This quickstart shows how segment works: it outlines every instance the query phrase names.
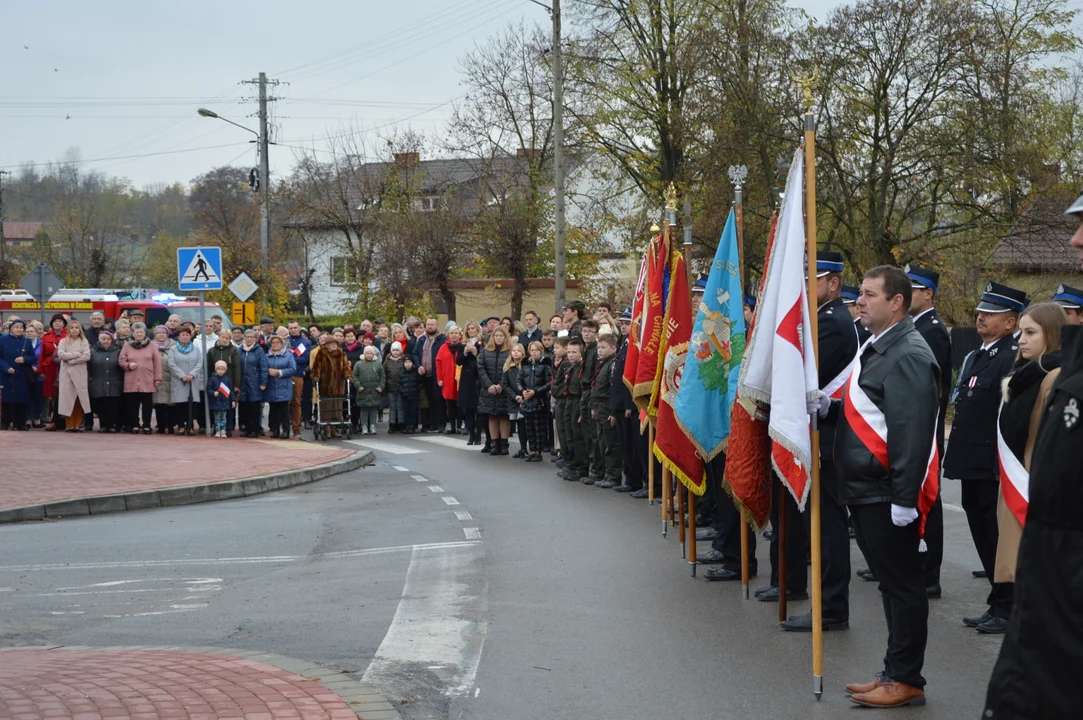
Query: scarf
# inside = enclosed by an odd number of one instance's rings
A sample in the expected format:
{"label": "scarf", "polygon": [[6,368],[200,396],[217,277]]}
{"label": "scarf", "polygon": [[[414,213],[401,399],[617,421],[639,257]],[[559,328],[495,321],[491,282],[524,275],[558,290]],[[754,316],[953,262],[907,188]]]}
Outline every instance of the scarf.
{"label": "scarf", "polygon": [[136,349],[140,349],[146,346],[151,342],[150,338],[145,336],[142,341],[138,341],[133,338],[128,340],[128,344],[132,347]]}
{"label": "scarf", "polygon": [[190,354],[194,349],[194,343],[189,343],[186,345],[178,341],[174,347],[182,354]]}
{"label": "scarf", "polygon": [[159,343],[158,341],[154,341],[156,346],[160,351],[164,351],[169,349],[172,345],[172,341],[168,338],[167,338],[164,343]]}

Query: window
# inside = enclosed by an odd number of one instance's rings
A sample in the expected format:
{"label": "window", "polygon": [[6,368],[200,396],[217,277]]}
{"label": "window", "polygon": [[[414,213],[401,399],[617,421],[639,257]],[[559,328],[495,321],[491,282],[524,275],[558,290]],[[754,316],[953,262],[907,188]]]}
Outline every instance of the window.
{"label": "window", "polygon": [[331,286],[342,286],[356,281],[356,269],[352,258],[348,257],[332,257],[330,263],[330,282]]}
{"label": "window", "polygon": [[442,201],[440,196],[425,196],[418,199],[417,208],[423,212],[429,212],[439,210]]}

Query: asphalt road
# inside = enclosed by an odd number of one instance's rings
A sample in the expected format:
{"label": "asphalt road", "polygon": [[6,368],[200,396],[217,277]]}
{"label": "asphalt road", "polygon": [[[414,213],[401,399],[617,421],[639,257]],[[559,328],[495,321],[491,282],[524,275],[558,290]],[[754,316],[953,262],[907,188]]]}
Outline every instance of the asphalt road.
{"label": "asphalt road", "polygon": [[[825,634],[825,695],[818,703],[811,693],[811,637],[780,632],[774,605],[740,599],[738,585],[692,579],[674,533],[662,539],[657,505],[555,478],[550,463],[527,465],[506,457],[483,456],[457,438],[380,436],[365,446],[376,451],[376,466],[292,490],[244,500],[98,517],[0,527],[0,645],[209,645],[246,648],[311,659],[376,686],[409,718],[545,719],[707,717],[836,718],[853,710],[841,688],[847,681],[868,679],[879,668],[887,636],[875,585],[853,579],[850,631]],[[928,706],[906,710],[908,718],[978,718],[1000,641],[965,628],[959,618],[980,611],[989,585],[969,573],[978,566],[954,483],[945,488],[947,549],[943,577],[945,598],[932,602],[926,667]],[[768,545],[760,543],[760,582],[766,583]],[[791,612],[805,611],[808,603],[791,603]],[[854,568],[863,564],[854,544]]]}

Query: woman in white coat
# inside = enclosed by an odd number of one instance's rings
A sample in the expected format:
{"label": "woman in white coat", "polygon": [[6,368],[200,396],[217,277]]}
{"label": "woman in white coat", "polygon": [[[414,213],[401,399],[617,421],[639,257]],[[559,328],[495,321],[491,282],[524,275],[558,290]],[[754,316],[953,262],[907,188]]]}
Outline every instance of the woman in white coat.
{"label": "woman in white coat", "polygon": [[90,345],[78,321],[72,319],[67,326],[68,335],[57,344],[56,358],[61,362],[58,378],[58,411],[65,419],[66,432],[81,432],[84,413],[90,410],[90,403],[88,385],[88,365],[91,353]]}

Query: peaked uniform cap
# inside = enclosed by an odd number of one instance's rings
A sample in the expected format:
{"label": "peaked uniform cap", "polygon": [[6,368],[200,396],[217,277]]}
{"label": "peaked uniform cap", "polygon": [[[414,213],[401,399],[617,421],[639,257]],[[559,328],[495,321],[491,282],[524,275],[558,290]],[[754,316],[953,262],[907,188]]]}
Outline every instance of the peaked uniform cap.
{"label": "peaked uniform cap", "polygon": [[911,280],[913,288],[924,289],[930,289],[936,292],[938,287],[939,277],[939,272],[908,264],[905,268],[905,272]]}
{"label": "peaked uniform cap", "polygon": [[1025,292],[996,282],[991,282],[987,286],[976,308],[979,312],[996,313],[1009,312],[1021,312],[1030,303]]}
{"label": "peaked uniform cap", "polygon": [[821,277],[830,273],[844,273],[845,267],[842,253],[830,251],[817,251],[817,277]]}
{"label": "peaked uniform cap", "polygon": [[1083,309],[1083,290],[1061,284],[1058,288],[1053,297],[1053,301],[1068,309]]}

